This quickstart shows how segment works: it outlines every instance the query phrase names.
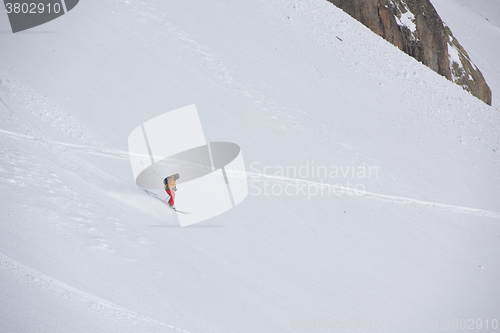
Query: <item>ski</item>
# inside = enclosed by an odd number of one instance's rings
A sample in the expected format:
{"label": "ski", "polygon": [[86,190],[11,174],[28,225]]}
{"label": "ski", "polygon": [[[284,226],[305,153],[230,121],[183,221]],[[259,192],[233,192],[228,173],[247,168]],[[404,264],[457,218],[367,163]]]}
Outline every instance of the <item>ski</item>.
{"label": "ski", "polygon": [[189,215],[192,213],[190,212],[182,211],[175,208],[170,207],[167,201],[168,198],[164,199],[161,199],[156,193],[149,191],[145,189],[144,190],[145,192],[150,195],[159,200],[169,207],[170,208],[177,212],[182,214]]}
{"label": "ski", "polygon": [[165,201],[164,200],[160,198],[157,194],[146,189],[143,190],[149,195],[152,196],[157,199],[161,201]]}
{"label": "ski", "polygon": [[181,213],[186,215],[190,215],[191,213],[192,212],[187,212],[179,210],[174,208],[175,211],[179,213]]}

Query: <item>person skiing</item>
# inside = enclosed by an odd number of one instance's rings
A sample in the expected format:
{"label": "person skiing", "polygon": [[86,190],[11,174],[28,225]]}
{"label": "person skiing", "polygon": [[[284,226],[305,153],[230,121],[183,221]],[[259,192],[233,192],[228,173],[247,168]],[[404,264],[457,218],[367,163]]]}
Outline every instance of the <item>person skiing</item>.
{"label": "person skiing", "polygon": [[165,190],[170,197],[169,202],[168,200],[169,206],[170,208],[175,209],[175,193],[177,190],[176,186],[176,182],[180,177],[181,176],[177,173],[165,178],[163,182]]}

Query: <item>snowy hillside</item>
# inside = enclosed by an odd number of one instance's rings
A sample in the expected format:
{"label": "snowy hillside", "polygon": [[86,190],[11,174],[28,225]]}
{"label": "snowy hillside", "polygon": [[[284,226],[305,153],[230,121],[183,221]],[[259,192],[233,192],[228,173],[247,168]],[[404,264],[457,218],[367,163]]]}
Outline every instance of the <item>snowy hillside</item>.
{"label": "snowy hillside", "polygon": [[[500,318],[499,256],[500,252],[500,113],[392,46],[328,2],[320,0],[286,1],[82,1],[70,13],[37,28],[12,35],[4,10],[0,10],[0,189],[0,332],[280,332],[347,328],[368,333],[381,327],[422,332],[448,332],[453,320],[466,320],[477,330],[491,331]],[[239,206],[221,215],[190,227],[180,228],[175,214],[135,185],[128,153],[127,139],[131,131],[144,122],[166,112],[195,103],[207,140],[233,142],[240,145],[248,174],[249,195]],[[176,195],[182,198],[182,183]]]}

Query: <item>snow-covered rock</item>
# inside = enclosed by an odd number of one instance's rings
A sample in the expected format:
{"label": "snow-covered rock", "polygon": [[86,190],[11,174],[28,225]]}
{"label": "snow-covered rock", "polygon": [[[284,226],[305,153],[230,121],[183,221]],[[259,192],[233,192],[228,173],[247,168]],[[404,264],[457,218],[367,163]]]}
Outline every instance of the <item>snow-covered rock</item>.
{"label": "snow-covered rock", "polygon": [[429,0],[328,0],[348,13],[376,33],[396,46],[404,52],[412,56],[443,76],[459,85],[489,105],[492,103],[492,93],[481,72],[471,60],[464,49],[453,35],[450,29],[445,25]]}

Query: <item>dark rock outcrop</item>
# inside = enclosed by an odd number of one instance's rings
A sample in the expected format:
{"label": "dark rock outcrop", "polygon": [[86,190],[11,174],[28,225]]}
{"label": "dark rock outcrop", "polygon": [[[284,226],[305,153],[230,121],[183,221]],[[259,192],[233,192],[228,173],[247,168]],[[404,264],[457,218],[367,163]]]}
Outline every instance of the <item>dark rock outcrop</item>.
{"label": "dark rock outcrop", "polygon": [[449,29],[443,22],[429,0],[328,0],[362,23],[376,33],[403,51],[450,80],[458,84],[475,96],[491,106],[492,97],[491,91],[479,69],[473,64],[467,53],[458,42]]}

